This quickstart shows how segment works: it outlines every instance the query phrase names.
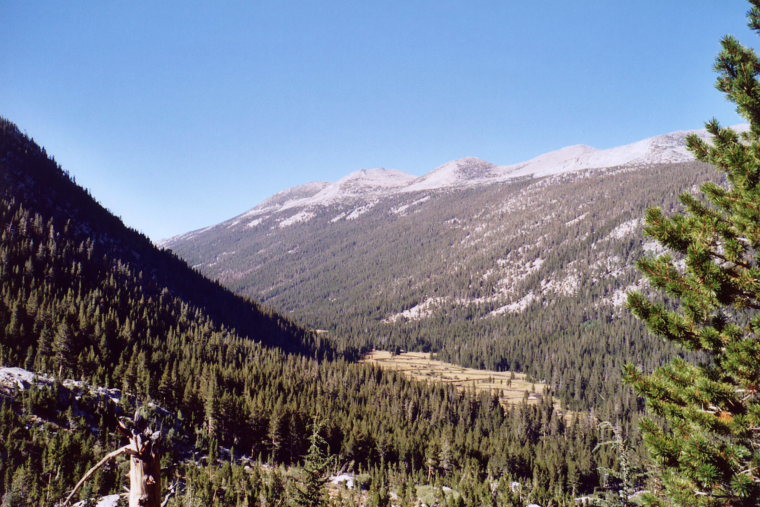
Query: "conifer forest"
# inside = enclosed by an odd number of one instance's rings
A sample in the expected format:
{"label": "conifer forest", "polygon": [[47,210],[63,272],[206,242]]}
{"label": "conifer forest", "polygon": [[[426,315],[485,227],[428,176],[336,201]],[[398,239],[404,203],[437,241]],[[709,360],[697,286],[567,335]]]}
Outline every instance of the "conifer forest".
{"label": "conifer forest", "polygon": [[[681,157],[487,181],[499,168],[470,158],[460,164],[478,184],[431,190],[414,178],[403,182],[414,190],[315,203],[328,183],[290,190],[227,222],[156,244],[109,211],[14,120],[0,117],[0,507],[126,506],[527,507],[625,506],[748,507],[760,504],[760,56],[733,36],[724,37],[715,65],[718,87],[749,125],[731,128],[709,119],[705,131],[669,137],[649,157],[669,149]],[[372,351],[424,353],[445,365],[442,378],[362,360]],[[507,401],[494,372],[526,387],[521,399]],[[749,28],[760,35],[760,0],[749,0]],[[487,391],[465,375],[465,367],[483,371]]]}

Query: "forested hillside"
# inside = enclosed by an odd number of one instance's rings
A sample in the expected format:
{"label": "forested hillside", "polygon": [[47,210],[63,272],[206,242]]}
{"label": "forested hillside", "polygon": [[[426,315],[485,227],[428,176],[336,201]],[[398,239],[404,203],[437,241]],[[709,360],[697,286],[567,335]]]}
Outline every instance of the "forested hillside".
{"label": "forested hillside", "polygon": [[[649,371],[674,356],[676,348],[650,336],[623,308],[626,291],[640,287],[640,274],[633,268],[637,259],[658,247],[642,238],[641,217],[650,205],[676,210],[678,193],[717,176],[708,166],[694,161],[596,169],[405,193],[356,195],[305,205],[302,196],[325,192],[322,186],[304,188],[296,201],[288,193],[218,226],[174,238],[166,244],[198,269],[236,291],[261,300],[311,326],[327,330],[336,346],[434,351],[441,359],[479,368],[522,371],[550,385],[571,408],[596,408],[609,417],[626,416],[637,409],[635,399],[617,386],[622,366],[629,360]],[[484,162],[459,162],[460,171]]]}
{"label": "forested hillside", "polygon": [[[336,459],[333,469],[369,473],[373,498],[385,498],[391,490],[409,506],[417,499],[410,485],[448,486],[457,490],[461,504],[522,505],[529,501],[574,506],[574,495],[590,493],[602,483],[601,467],[618,467],[613,449],[592,450],[601,438],[594,417],[561,417],[549,402],[505,412],[494,398],[466,394],[449,387],[410,382],[395,374],[340,359],[315,335],[200,276],[171,254],[154,249],[146,238],[126,227],[79,187],[41,149],[5,119],[0,130],[0,364],[24,368],[57,379],[52,386],[28,389],[0,388],[0,492],[4,505],[54,505],[72,488],[79,476],[106,452],[121,445],[114,431],[116,415],[130,413],[136,405],[157,404],[162,414],[173,414],[167,435],[167,477],[177,478],[180,490],[168,505],[281,505],[294,495],[312,422],[320,422],[327,453]],[[83,380],[83,386],[120,388],[122,395],[118,404],[90,395],[77,398],[61,385],[63,379]],[[104,468],[82,495],[97,495],[120,491],[124,477],[117,467]],[[605,487],[614,488],[617,483],[610,478]],[[353,505],[348,492],[343,505]]]}
{"label": "forested hillside", "polygon": [[[31,233],[44,238],[51,243],[49,251],[39,251],[39,245],[26,245],[36,257],[25,269],[24,277],[16,287],[3,287],[8,291],[31,287],[43,279],[55,282],[58,287],[76,287],[75,282],[90,282],[88,289],[101,289],[100,299],[113,301],[117,299],[146,298],[148,307],[161,298],[186,302],[185,313],[202,308],[207,317],[246,337],[290,351],[316,356],[326,351],[319,344],[319,339],[291,322],[250,300],[235,295],[187,267],[185,263],[169,252],[157,250],[146,237],[127,227],[95,201],[85,190],[78,186],[38,147],[21,134],[13,124],[3,120],[1,124],[0,152],[4,169],[0,175],[0,196],[9,203],[5,213],[4,241],[21,249],[23,235]],[[57,259],[64,267],[75,261],[70,253],[56,247],[57,234],[62,240],[79,242],[86,257],[76,259],[85,271],[70,279],[46,264],[44,254]],[[131,333],[132,337],[151,335],[151,330],[137,328]],[[20,223],[16,228],[11,225],[11,213],[20,213],[26,217],[14,217]],[[108,273],[114,263],[119,265],[114,273]],[[30,252],[22,251],[18,255],[25,257]],[[129,294],[133,287],[141,292]],[[17,260],[9,257],[2,260],[9,262]]]}

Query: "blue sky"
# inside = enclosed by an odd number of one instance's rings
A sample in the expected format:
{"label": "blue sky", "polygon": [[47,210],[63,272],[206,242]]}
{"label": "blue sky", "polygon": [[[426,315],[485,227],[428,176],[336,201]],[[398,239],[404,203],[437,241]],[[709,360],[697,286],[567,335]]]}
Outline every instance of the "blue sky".
{"label": "blue sky", "polygon": [[653,0],[449,1],[161,1],[65,2],[8,0],[0,3],[0,113],[31,135],[106,206],[126,222],[156,240],[221,221],[252,207],[277,191],[311,181],[334,181],[355,170],[382,166],[421,175],[450,160],[474,155],[498,164],[514,163],[567,145],[582,144],[607,148],[672,131],[699,128],[713,115],[728,125],[741,122],[731,105],[714,88],[712,65],[722,36],[731,33],[752,46],[757,42],[744,21],[748,4],[741,0]]}

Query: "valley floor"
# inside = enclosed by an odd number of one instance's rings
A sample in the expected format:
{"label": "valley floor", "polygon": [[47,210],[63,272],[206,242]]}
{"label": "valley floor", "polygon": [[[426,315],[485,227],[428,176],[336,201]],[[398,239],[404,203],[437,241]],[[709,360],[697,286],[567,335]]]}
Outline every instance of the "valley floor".
{"label": "valley floor", "polygon": [[[530,382],[525,374],[507,371],[493,371],[468,368],[434,359],[432,353],[416,352],[407,352],[396,354],[389,351],[374,350],[362,359],[361,363],[377,365],[382,368],[397,371],[414,380],[450,384],[461,390],[469,390],[477,393],[486,392],[498,396],[500,401],[505,407],[525,401],[530,404],[538,403],[545,395],[548,386],[542,383]],[[558,399],[555,406],[560,409]]]}

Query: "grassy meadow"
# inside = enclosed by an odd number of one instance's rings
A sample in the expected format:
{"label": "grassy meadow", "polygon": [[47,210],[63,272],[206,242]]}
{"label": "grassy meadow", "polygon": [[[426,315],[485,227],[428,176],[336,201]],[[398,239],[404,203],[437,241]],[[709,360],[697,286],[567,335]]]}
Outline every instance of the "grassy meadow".
{"label": "grassy meadow", "polygon": [[374,364],[382,368],[397,371],[414,380],[453,384],[457,389],[478,392],[485,391],[498,396],[502,404],[506,406],[520,403],[525,399],[529,404],[538,403],[545,395],[546,384],[528,381],[525,374],[507,371],[501,372],[468,368],[434,359],[432,353],[414,352],[408,352],[397,354],[388,351],[374,350],[362,359],[361,363]]}

